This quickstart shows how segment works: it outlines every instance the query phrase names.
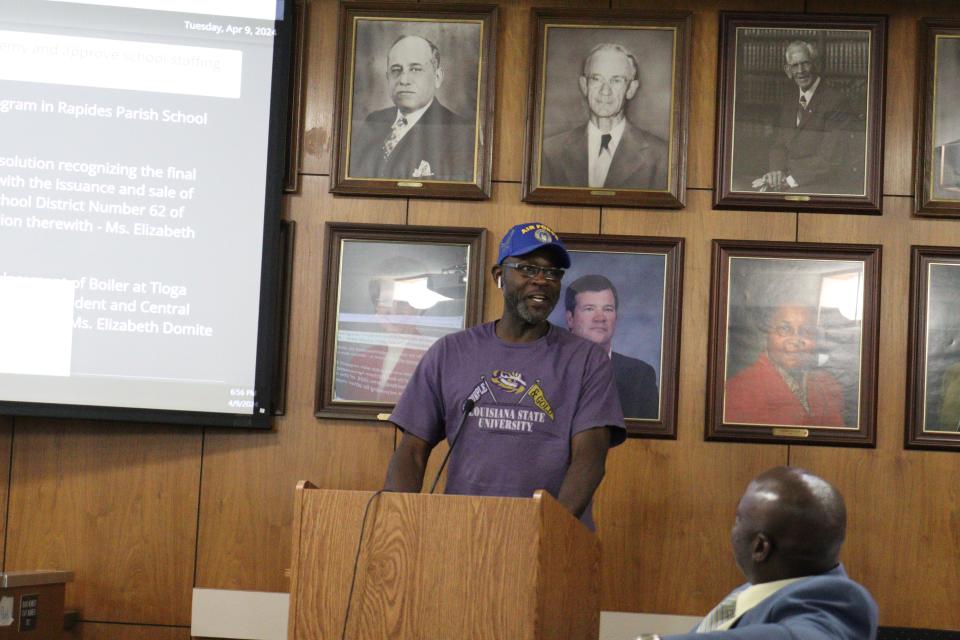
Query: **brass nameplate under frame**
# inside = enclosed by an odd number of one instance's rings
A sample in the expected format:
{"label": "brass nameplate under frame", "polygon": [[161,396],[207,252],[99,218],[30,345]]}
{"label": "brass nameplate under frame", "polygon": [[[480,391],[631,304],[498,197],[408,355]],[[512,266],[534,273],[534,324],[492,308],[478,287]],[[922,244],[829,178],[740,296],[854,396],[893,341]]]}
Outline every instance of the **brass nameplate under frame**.
{"label": "brass nameplate under frame", "polygon": [[773,428],[772,435],[780,437],[808,438],[810,434],[809,430],[804,428]]}

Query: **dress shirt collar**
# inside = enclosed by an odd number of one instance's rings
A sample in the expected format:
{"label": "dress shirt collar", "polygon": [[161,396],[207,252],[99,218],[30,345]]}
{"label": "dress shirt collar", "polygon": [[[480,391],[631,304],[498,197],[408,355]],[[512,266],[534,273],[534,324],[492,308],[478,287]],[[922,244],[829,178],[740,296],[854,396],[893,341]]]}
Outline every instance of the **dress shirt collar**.
{"label": "dress shirt collar", "polygon": [[[603,133],[592,121],[588,121],[588,147],[589,157],[591,161],[599,155],[601,148],[601,137]],[[625,129],[626,118],[622,118],[608,133],[612,136],[608,146],[611,156],[615,153]]]}
{"label": "dress shirt collar", "polygon": [[805,577],[794,578],[752,585],[740,593],[737,599],[734,621],[740,617],[745,613],[781,589],[795,582],[805,579]]}
{"label": "dress shirt collar", "polygon": [[806,91],[800,91],[800,95],[804,97],[808,108],[811,101],[822,79],[818,76],[813,85]]}
{"label": "dress shirt collar", "polygon": [[403,114],[397,109],[394,125],[403,117],[406,119],[406,124],[403,130],[405,132],[414,126],[433,103],[433,98],[427,105],[415,111],[408,114]]}
{"label": "dress shirt collar", "polygon": [[747,612],[775,593],[793,583],[820,575],[835,575],[846,576],[840,564],[825,573],[756,584],[751,584],[745,587],[741,587],[736,601],[734,617],[716,630],[725,630],[730,628]]}

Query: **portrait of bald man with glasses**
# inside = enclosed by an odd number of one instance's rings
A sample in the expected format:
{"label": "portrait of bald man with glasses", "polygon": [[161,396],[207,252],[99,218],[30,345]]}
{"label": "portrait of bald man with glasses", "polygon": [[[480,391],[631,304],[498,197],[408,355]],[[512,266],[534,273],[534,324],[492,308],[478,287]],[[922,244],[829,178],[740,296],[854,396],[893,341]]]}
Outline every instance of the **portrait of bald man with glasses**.
{"label": "portrait of bald man with glasses", "polygon": [[473,181],[476,121],[463,116],[441,103],[439,93],[445,83],[461,80],[455,73],[447,73],[439,47],[431,40],[420,35],[400,34],[392,42],[383,59],[383,80],[393,105],[370,113],[363,120],[355,121],[352,126],[349,169],[350,178],[414,179],[418,180]]}
{"label": "portrait of bald man with glasses", "polygon": [[540,178],[540,186],[621,189],[667,190],[669,174],[669,155],[667,142],[660,137],[631,123],[627,117],[627,106],[642,90],[639,61],[632,52],[620,44],[607,42],[594,46],[584,58],[578,82],[579,91],[586,105],[587,121],[573,128],[546,138],[542,150]]}

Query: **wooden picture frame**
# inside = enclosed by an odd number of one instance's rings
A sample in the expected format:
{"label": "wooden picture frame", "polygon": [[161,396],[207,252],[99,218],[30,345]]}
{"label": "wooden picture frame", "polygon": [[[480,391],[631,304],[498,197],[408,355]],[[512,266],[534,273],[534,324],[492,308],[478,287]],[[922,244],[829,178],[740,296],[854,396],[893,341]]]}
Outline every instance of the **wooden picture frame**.
{"label": "wooden picture frame", "polygon": [[[681,208],[685,205],[692,20],[689,13],[655,13],[624,10],[595,11],[580,9],[533,9],[531,19],[532,54],[527,105],[526,141],[522,190],[524,201],[534,203],[657,208]],[[604,155],[604,135],[608,130],[607,147],[613,154]],[[588,63],[594,67],[589,75],[584,75]],[[611,120],[623,122],[609,129]]]}
{"label": "wooden picture frame", "polygon": [[600,344],[610,353],[629,436],[676,439],[676,431],[684,240],[680,238],[563,234],[562,239],[573,261],[563,280],[560,301],[549,318],[552,323]]}
{"label": "wooden picture frame", "polygon": [[960,329],[956,311],[960,298],[960,248],[924,246],[911,246],[911,284],[905,446],[912,449],[935,449],[960,451],[960,370],[957,334]]}
{"label": "wooden picture frame", "polygon": [[932,19],[921,20],[918,38],[920,49],[918,57],[918,132],[915,168],[915,211],[920,216],[943,217],[960,217],[960,105],[960,20]]}
{"label": "wooden picture frame", "polygon": [[333,155],[331,165],[331,193],[346,195],[485,199],[490,197],[495,92],[497,9],[495,5],[426,4],[382,2],[340,2]]}
{"label": "wooden picture frame", "polygon": [[440,336],[480,323],[482,312],[485,229],[326,222],[324,311],[321,316],[321,340],[318,362],[316,416],[373,420],[390,412],[425,350]]}
{"label": "wooden picture frame", "polygon": [[860,245],[714,240],[706,416],[706,440],[712,440],[875,447],[877,360],[879,336],[880,245]]}
{"label": "wooden picture frame", "polygon": [[290,73],[290,98],[289,117],[287,127],[287,156],[283,188],[285,193],[297,193],[300,188],[300,177],[302,146],[302,133],[304,129],[304,76],[305,58],[307,54],[307,29],[308,13],[307,0],[295,0],[293,4],[293,34],[291,46]]}
{"label": "wooden picture frame", "polygon": [[291,220],[281,220],[280,231],[281,260],[280,265],[280,282],[277,288],[276,325],[278,329],[277,350],[274,362],[273,378],[276,382],[272,399],[273,415],[285,415],[288,377],[290,323],[291,313],[291,294],[293,274],[296,222]]}
{"label": "wooden picture frame", "polygon": [[714,200],[714,208],[877,214],[881,213],[885,78],[886,16],[861,15],[721,13]]}

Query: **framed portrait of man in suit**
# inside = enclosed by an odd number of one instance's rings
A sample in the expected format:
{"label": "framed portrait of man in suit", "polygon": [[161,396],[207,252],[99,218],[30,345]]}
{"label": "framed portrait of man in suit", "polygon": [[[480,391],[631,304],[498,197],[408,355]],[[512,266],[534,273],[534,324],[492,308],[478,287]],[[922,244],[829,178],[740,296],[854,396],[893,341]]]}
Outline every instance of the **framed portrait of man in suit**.
{"label": "framed portrait of man in suit", "polygon": [[706,440],[753,441],[873,447],[875,442],[880,246],[715,240],[713,246],[713,271],[707,393]]}
{"label": "framed portrait of man in suit", "polygon": [[960,20],[926,19],[920,22],[919,44],[920,71],[918,86],[920,101],[917,154],[915,165],[915,208],[918,215],[940,217],[960,217]]}
{"label": "framed portrait of man in suit", "polygon": [[646,13],[629,10],[593,11],[569,9],[534,9],[531,20],[533,49],[530,71],[523,194],[525,202],[603,206],[682,208],[685,202],[687,133],[691,19],[687,13]]}
{"label": "framed portrait of man in suit", "polygon": [[335,135],[331,168],[331,192],[339,194],[488,199],[491,182],[496,25],[496,6],[484,5],[342,2],[340,9]]}
{"label": "framed portrait of man in suit", "polygon": [[326,223],[326,272],[318,372],[316,416],[375,420],[392,409],[427,349],[442,336],[475,325],[481,318],[485,230],[476,228]]}
{"label": "framed portrait of man in suit", "polygon": [[551,323],[600,345],[611,359],[619,397],[629,435],[675,439],[683,261],[683,239],[575,234],[564,234],[562,238],[571,256],[572,264],[563,277],[559,302],[549,318]]}
{"label": "framed portrait of man in suit", "polygon": [[956,310],[960,304],[960,247],[912,246],[911,251],[911,283],[906,425],[905,442],[907,448],[952,450],[960,452],[960,322]]}
{"label": "framed portrait of man in suit", "polygon": [[886,18],[882,16],[842,16],[799,14],[720,13],[721,38],[718,83],[714,204],[715,208],[835,212],[877,214],[881,213],[883,112]]}

